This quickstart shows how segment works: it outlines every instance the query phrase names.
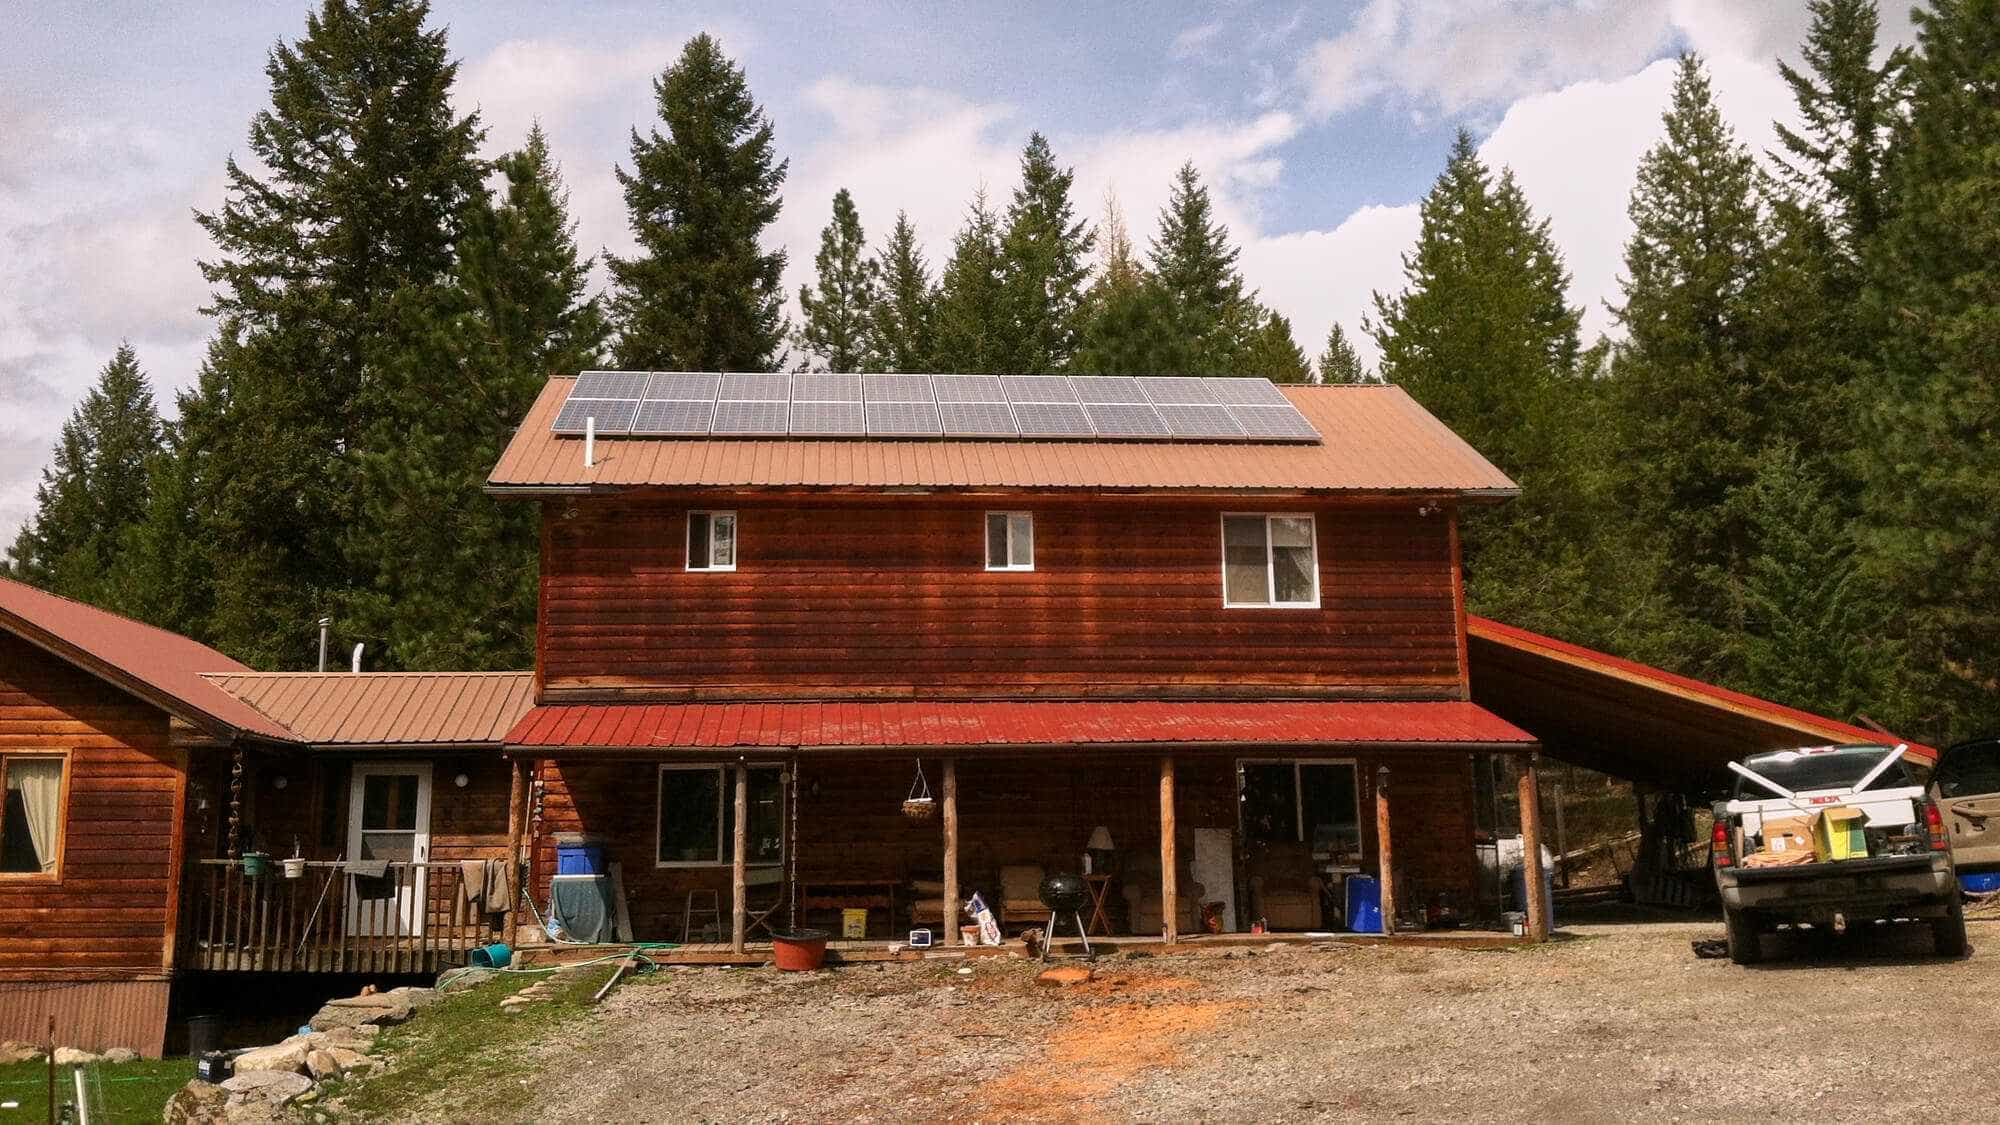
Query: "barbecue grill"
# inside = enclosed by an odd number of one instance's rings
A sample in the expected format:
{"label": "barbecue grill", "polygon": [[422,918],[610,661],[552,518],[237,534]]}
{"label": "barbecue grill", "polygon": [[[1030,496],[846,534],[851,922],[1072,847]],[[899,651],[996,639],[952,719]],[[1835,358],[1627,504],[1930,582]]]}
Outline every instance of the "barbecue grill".
{"label": "barbecue grill", "polygon": [[1063,913],[1070,914],[1084,945],[1086,956],[1091,954],[1088,938],[1080,911],[1089,903],[1089,893],[1084,880],[1074,874],[1057,873],[1044,877],[1039,888],[1039,896],[1043,904],[1050,909],[1051,913],[1040,958],[1045,962],[1049,946],[1053,943],[1058,916]]}

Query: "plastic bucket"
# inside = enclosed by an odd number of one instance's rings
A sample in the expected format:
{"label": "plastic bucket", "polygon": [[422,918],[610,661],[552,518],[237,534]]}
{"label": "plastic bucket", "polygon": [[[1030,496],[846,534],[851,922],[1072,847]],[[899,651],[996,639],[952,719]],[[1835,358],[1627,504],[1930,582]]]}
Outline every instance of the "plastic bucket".
{"label": "plastic bucket", "polygon": [[781,971],[814,971],[822,968],[829,934],[824,930],[799,930],[787,933],[773,934],[774,963]]}
{"label": "plastic bucket", "polygon": [[1379,933],[1383,931],[1379,880],[1372,876],[1350,875],[1345,879],[1346,917],[1350,932]]}
{"label": "plastic bucket", "polygon": [[302,877],[306,870],[306,860],[302,858],[286,858],[282,863],[284,877],[288,879],[296,879]]}
{"label": "plastic bucket", "polygon": [[243,873],[247,877],[260,877],[266,875],[269,870],[270,857],[267,853],[257,852],[245,852],[240,857]]}
{"label": "plastic bucket", "polygon": [[1974,874],[1960,874],[1959,879],[1964,892],[1974,894],[1988,894],[2000,891],[2000,871]]}
{"label": "plastic bucket", "polygon": [[468,956],[468,964],[475,967],[492,968],[505,968],[510,964],[512,950],[506,943],[494,943],[471,950]]}

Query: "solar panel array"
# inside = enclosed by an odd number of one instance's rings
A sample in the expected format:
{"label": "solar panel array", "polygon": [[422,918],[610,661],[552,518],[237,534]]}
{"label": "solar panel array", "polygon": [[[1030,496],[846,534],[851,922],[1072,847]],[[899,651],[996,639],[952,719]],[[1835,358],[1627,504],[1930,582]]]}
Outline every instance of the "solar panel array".
{"label": "solar panel array", "polygon": [[557,434],[582,434],[591,423],[597,436],[696,437],[840,437],[1317,442],[1320,435],[1274,384],[1258,377],[1118,376],[623,372],[593,371],[581,373],[552,425]]}

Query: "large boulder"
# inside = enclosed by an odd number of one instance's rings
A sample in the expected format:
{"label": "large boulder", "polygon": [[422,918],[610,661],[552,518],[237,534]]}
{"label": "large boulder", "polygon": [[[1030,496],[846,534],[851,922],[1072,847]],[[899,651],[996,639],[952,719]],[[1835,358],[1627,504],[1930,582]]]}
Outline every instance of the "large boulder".
{"label": "large boulder", "polygon": [[135,1062],[141,1058],[140,1053],[129,1047],[113,1047],[104,1052],[103,1058],[106,1063],[121,1064]]}
{"label": "large boulder", "polygon": [[193,1080],[175,1093],[163,1109],[163,1125],[208,1125],[221,1119],[230,1093],[221,1086]]}
{"label": "large boulder", "polygon": [[250,1050],[237,1056],[234,1061],[235,1070],[238,1075],[254,1072],[274,1072],[297,1073],[304,1069],[306,1058],[312,1047],[306,1036],[295,1035],[279,1043]]}
{"label": "large boulder", "polygon": [[382,1026],[398,1024],[410,1018],[416,1008],[409,1000],[395,994],[412,990],[397,989],[391,992],[342,998],[328,1001],[309,1021],[311,1027],[321,1031],[370,1025]]}
{"label": "large boulder", "polygon": [[43,1054],[42,1048],[34,1044],[10,1040],[0,1042],[0,1066],[41,1058]]}
{"label": "large boulder", "polygon": [[313,1081],[302,1074],[269,1070],[237,1074],[221,1084],[221,1088],[228,1093],[228,1104],[232,1107],[245,1103],[260,1103],[275,1108],[286,1104],[313,1088]]}
{"label": "large boulder", "polygon": [[344,1069],[330,1051],[316,1048],[307,1052],[304,1063],[307,1074],[316,1081],[320,1081],[339,1076]]}
{"label": "large boulder", "polygon": [[54,1061],[58,1066],[77,1065],[87,1065],[101,1061],[102,1056],[89,1051],[73,1047],[57,1047],[54,1054]]}

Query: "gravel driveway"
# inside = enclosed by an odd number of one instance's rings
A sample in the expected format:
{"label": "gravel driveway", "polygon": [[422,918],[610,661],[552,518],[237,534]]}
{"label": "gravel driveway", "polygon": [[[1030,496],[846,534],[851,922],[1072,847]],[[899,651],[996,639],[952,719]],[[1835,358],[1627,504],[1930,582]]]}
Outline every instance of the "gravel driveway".
{"label": "gravel driveway", "polygon": [[1973,1119],[2000,1054],[2000,922],[1974,923],[1972,956],[1950,963],[1931,957],[1926,930],[1851,935],[1811,957],[1748,969],[1692,956],[1690,939],[1720,937],[1718,922],[1653,921],[1564,927],[1570,938],[1543,948],[1484,952],[1338,945],[1104,960],[1091,983],[1059,990],[1034,983],[1036,965],[1005,960],[854,967],[808,975],[721,969],[667,970],[615,992],[582,1033],[528,1048],[521,1120],[662,1122],[695,1120],[884,1121],[1438,1120],[1477,1121]]}

